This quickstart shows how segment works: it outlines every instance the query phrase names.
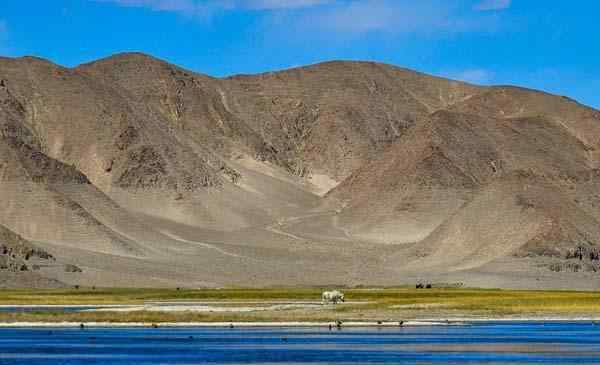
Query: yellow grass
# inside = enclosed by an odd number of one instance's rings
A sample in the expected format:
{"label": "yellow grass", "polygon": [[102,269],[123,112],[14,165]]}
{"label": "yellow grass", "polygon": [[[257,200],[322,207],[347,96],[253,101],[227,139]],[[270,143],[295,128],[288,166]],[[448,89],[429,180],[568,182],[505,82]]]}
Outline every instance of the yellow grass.
{"label": "yellow grass", "polygon": [[[495,290],[473,289],[440,289],[384,288],[378,289],[348,289],[344,291],[347,301],[364,303],[353,303],[314,309],[302,309],[238,313],[152,312],[147,311],[121,312],[50,313],[46,312],[26,313],[0,313],[0,321],[83,321],[142,322],[278,321],[319,321],[340,319],[357,320],[464,317],[541,316],[600,316],[600,292]],[[263,302],[276,301],[320,301],[321,288],[279,288],[271,289],[176,290],[172,289],[114,289],[24,290],[0,290],[0,304],[141,304],[151,301],[228,301],[234,302],[253,301]]]}

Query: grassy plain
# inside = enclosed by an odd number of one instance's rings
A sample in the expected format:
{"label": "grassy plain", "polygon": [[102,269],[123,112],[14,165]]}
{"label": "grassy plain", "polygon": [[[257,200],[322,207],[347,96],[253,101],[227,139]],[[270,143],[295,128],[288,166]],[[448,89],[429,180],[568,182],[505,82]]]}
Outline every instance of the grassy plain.
{"label": "grassy plain", "polygon": [[[58,322],[63,321],[86,322],[207,322],[315,321],[344,320],[385,320],[465,318],[502,318],[507,317],[544,318],[600,317],[600,292],[503,290],[440,288],[418,290],[411,288],[381,288],[377,289],[344,289],[347,303],[335,306],[270,310],[243,312],[195,312],[191,311],[161,312],[143,310],[127,312],[55,312],[41,311],[34,312],[0,313],[0,322]],[[226,301],[230,305],[241,305],[245,302],[256,302],[260,303],[281,302],[320,301],[321,288],[277,288],[273,289],[227,289],[211,290],[133,289],[8,290],[0,291],[0,304],[7,305],[54,304],[66,305],[99,304],[142,304],[155,301],[220,302]]]}

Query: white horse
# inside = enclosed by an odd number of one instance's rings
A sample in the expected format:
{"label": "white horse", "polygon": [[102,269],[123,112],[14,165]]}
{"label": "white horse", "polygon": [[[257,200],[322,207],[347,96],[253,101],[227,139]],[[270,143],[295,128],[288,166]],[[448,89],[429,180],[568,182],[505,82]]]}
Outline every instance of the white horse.
{"label": "white horse", "polygon": [[322,302],[323,304],[330,303],[336,304],[339,302],[343,302],[345,301],[344,294],[341,292],[337,290],[332,290],[334,291],[326,291],[322,293]]}

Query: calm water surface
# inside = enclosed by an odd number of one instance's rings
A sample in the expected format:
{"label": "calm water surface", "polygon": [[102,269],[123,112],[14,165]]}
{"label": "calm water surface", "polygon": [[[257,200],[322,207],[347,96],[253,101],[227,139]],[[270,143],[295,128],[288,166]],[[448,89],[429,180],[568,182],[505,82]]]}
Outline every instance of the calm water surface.
{"label": "calm water surface", "polygon": [[483,323],[463,326],[379,329],[344,329],[340,330],[284,328],[262,329],[216,329],[194,328],[171,329],[167,328],[147,329],[0,329],[0,364],[200,364],[204,363],[227,364],[271,364],[284,363],[307,364],[360,364],[371,363],[394,364],[600,364],[600,326],[589,323]]}

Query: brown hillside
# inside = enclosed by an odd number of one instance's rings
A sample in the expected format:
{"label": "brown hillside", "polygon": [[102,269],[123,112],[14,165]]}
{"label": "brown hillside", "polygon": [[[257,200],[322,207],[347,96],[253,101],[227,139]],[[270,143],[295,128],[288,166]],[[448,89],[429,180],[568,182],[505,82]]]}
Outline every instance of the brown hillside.
{"label": "brown hillside", "polygon": [[[43,268],[36,275],[70,284],[130,286],[195,286],[313,284],[403,284],[418,280],[465,281],[474,285],[499,286],[594,287],[600,247],[598,177],[600,138],[600,113],[567,98],[514,87],[479,87],[382,64],[366,62],[330,62],[277,72],[220,79],[195,73],[143,54],[125,53],[69,69],[38,58],[0,59],[0,224],[54,255],[60,263]],[[80,274],[61,270],[63,263],[81,266]]]}

